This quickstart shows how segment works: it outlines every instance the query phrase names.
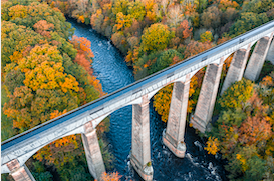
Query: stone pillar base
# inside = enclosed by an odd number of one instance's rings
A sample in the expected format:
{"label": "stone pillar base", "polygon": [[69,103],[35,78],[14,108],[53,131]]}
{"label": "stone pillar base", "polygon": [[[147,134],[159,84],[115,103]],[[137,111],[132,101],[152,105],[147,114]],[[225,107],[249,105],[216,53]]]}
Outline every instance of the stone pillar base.
{"label": "stone pillar base", "polygon": [[163,136],[163,141],[166,146],[178,157],[180,158],[184,158],[185,156],[186,149],[186,145],[183,141],[183,144],[182,142],[178,143],[178,145],[176,148],[168,138],[165,133],[165,129],[164,131]]}
{"label": "stone pillar base", "polygon": [[16,181],[35,181],[35,180],[31,173],[25,165],[25,164],[16,170],[10,173],[10,174],[13,178]]}
{"label": "stone pillar base", "polygon": [[190,123],[191,123],[193,128],[198,129],[201,133],[210,132],[212,128],[211,120],[210,120],[206,122],[197,116],[197,115],[193,114],[195,115],[191,115]]}
{"label": "stone pillar base", "polygon": [[142,166],[133,155],[131,155],[130,160],[130,162],[134,169],[138,174],[140,176],[146,181],[152,181],[153,179],[153,168],[150,164],[150,166]]}
{"label": "stone pillar base", "polygon": [[194,128],[199,130],[200,132],[205,133],[205,132],[207,128],[207,123],[194,114],[194,115],[191,116],[191,118],[190,122]]}
{"label": "stone pillar base", "polygon": [[13,178],[16,181],[35,181],[35,180],[28,168],[27,168],[25,164],[24,163],[21,167],[17,159],[15,159],[11,161],[6,164],[9,170],[11,171],[10,174]]}

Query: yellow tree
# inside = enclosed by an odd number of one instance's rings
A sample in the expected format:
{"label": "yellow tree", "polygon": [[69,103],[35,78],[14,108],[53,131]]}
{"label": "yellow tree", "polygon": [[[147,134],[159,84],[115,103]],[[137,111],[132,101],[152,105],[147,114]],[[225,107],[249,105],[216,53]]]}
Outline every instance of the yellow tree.
{"label": "yellow tree", "polygon": [[217,153],[220,149],[218,147],[220,144],[218,139],[213,137],[209,137],[209,138],[206,144],[208,145],[204,148],[204,149],[208,151],[209,154],[216,155]]}
{"label": "yellow tree", "polygon": [[211,42],[213,40],[213,36],[211,31],[207,31],[205,32],[200,35],[201,41],[201,42],[205,43],[203,42]]}
{"label": "yellow tree", "polygon": [[172,96],[173,88],[173,84],[172,84],[170,85],[169,85],[160,90],[155,96],[154,99],[155,100],[153,106],[154,104],[155,109],[161,117],[162,121],[167,122],[168,120],[170,105]]}
{"label": "yellow tree", "polygon": [[24,84],[30,88],[35,91],[39,89],[53,89],[60,88],[63,92],[67,92],[68,90],[72,90],[76,92],[79,90],[78,83],[74,77],[65,73],[64,74],[64,69],[62,65],[62,57],[59,53],[56,46],[51,46],[46,44],[41,46],[35,46],[30,52],[29,56],[22,58],[18,63],[21,70],[25,73],[25,77]]}
{"label": "yellow tree", "polygon": [[132,23],[132,21],[133,21],[131,16],[129,15],[125,15],[121,12],[120,12],[116,14],[116,24],[113,26],[115,26],[117,30],[119,30],[123,31],[125,29],[123,28],[130,27]]}
{"label": "yellow tree", "polygon": [[150,27],[148,29],[144,30],[144,33],[142,37],[142,43],[140,46],[144,48],[142,49],[146,52],[156,51],[165,49],[167,46],[170,40],[170,39],[174,37],[174,34],[172,37],[172,33],[168,30],[168,27],[160,23],[155,23],[157,24],[154,24]]}

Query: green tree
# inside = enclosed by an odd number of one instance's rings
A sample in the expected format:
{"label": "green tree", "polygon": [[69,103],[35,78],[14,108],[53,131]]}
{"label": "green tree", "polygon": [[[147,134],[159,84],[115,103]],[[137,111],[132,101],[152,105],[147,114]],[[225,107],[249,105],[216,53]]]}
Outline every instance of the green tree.
{"label": "green tree", "polygon": [[32,171],[32,174],[35,179],[35,180],[40,181],[45,181],[49,180],[53,178],[53,176],[48,170],[47,172],[44,166],[41,162],[37,161],[36,162],[32,162],[32,164],[34,167],[34,171]]}
{"label": "green tree", "polygon": [[15,88],[14,94],[10,96],[10,100],[5,104],[3,109],[5,114],[9,117],[13,118],[13,127],[18,129],[20,133],[21,132],[33,127],[50,119],[50,113],[54,111],[54,110],[58,110],[63,111],[64,109],[71,110],[77,108],[77,101],[78,101],[77,97],[69,92],[65,93],[60,90],[43,90],[39,89],[34,94],[31,89],[25,86]]}
{"label": "green tree", "polygon": [[245,32],[250,30],[265,23],[269,20],[266,14],[266,13],[257,14],[252,12],[245,12],[247,13],[243,13],[240,15],[240,19],[239,19],[231,26],[230,30],[230,34],[236,36],[245,33]]}
{"label": "green tree", "polygon": [[172,63],[175,56],[177,56],[181,61],[183,57],[182,54],[177,51],[173,49],[168,49],[170,50],[164,51],[164,52],[160,54],[159,58],[157,58],[156,62],[150,66],[149,70],[149,74],[152,74],[165,68],[169,67]]}
{"label": "green tree", "polygon": [[51,35],[51,42],[50,40],[51,45],[57,46],[58,50],[63,54],[67,54],[71,59],[74,59],[76,57],[77,51],[74,47],[73,49],[73,45],[65,39],[60,36],[57,32],[52,32]]}
{"label": "green tree", "polygon": [[[1,61],[2,69],[9,63],[18,61],[18,57],[21,58],[23,52],[28,45],[33,46],[41,42],[44,38],[40,35],[35,32],[30,28],[25,26],[17,25],[13,23],[5,21],[2,21],[1,38]],[[11,58],[12,55],[12,60]]]}
{"label": "green tree", "polygon": [[71,24],[67,22],[64,16],[61,12],[51,8],[45,3],[42,3],[34,2],[27,6],[19,5],[17,5],[13,6],[8,9],[8,14],[10,17],[10,21],[18,25],[23,25],[29,27],[33,27],[34,25],[35,24],[41,20],[46,20],[48,24],[53,24],[54,26],[53,30],[59,34],[59,35],[67,40],[68,40],[69,37],[73,35],[73,29],[71,29]]}
{"label": "green tree", "polygon": [[142,42],[140,46],[142,47],[144,52],[153,52],[165,49],[169,43],[170,39],[174,37],[173,33],[171,33],[165,25],[159,23],[155,23],[157,24],[154,24],[150,27],[144,31],[144,33],[142,37]]}
{"label": "green tree", "polygon": [[274,8],[274,2],[271,0],[250,0],[246,2],[243,5],[243,12],[252,12],[257,14],[262,13],[264,13],[268,11],[273,8]]}
{"label": "green tree", "polygon": [[266,161],[260,158],[256,155],[255,155],[248,159],[247,162],[247,166],[248,168],[246,172],[245,173],[244,180],[247,181],[254,181],[263,180],[266,169],[266,164],[265,166]]}
{"label": "green tree", "polygon": [[25,76],[24,75],[21,71],[22,70],[19,69],[15,70],[11,70],[5,77],[5,82],[4,84],[12,95],[14,90],[17,87],[23,86],[24,85],[23,82],[25,80]]}

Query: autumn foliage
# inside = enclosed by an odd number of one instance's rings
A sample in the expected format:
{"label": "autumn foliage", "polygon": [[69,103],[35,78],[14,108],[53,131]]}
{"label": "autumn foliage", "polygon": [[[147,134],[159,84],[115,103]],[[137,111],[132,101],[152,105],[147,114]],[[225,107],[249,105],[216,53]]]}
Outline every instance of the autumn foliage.
{"label": "autumn foliage", "polygon": [[[90,48],[90,41],[84,38],[78,37],[73,37],[71,41],[67,40],[73,33],[71,26],[66,20],[64,16],[58,9],[49,7],[46,3],[41,3],[33,1],[8,1],[2,3],[2,29],[1,33],[2,51],[2,80],[8,95],[8,100],[4,103],[3,112],[11,121],[16,134],[27,130],[76,108],[81,105],[95,99],[104,94],[100,83],[92,73],[91,65],[93,54]],[[33,158],[45,164],[55,167],[61,173],[68,163],[81,162],[83,154],[83,149],[80,135],[71,135],[54,141],[37,152]],[[62,178],[67,174],[61,174]]]}
{"label": "autumn foliage", "polygon": [[[67,162],[70,160],[68,159],[74,159],[70,157],[74,156],[72,155],[61,153],[64,151],[63,148],[65,148],[65,153],[66,152],[71,152],[77,148],[78,148],[78,144],[76,138],[77,136],[79,140],[79,136],[75,135],[70,135],[52,142],[48,145],[39,150],[34,156],[34,158],[40,161],[43,161],[44,159],[48,161],[48,163],[52,163],[58,167],[59,165],[62,166]],[[67,112],[65,109],[63,112],[59,112],[57,109],[50,114],[50,119],[52,119],[62,115],[63,114]],[[77,154],[81,154],[81,152],[80,152]]]}
{"label": "autumn foliage", "polygon": [[121,176],[120,176],[118,172],[108,173],[106,173],[104,172],[101,177],[101,180],[104,181],[120,181]]}
{"label": "autumn foliage", "polygon": [[[273,156],[274,151],[273,138],[274,132],[273,123],[273,98],[271,102],[267,97],[273,97],[273,84],[273,72],[270,76],[266,76],[258,85],[254,85],[251,81],[243,79],[243,80],[235,83],[228,89],[218,101],[221,106],[221,113],[220,117],[210,133],[211,137],[208,139],[206,150],[210,153],[214,155],[213,146],[218,139],[218,144],[216,144],[217,152],[219,149],[225,159],[226,157],[229,162],[229,167],[226,168],[230,171],[229,179],[235,179],[241,173],[242,177],[250,179],[250,172],[254,172],[257,176],[256,179],[264,178],[264,174],[268,174],[270,179],[272,176],[265,163],[269,162],[269,158]],[[267,89],[269,92],[268,96],[265,95]],[[210,139],[214,136],[214,140]],[[253,165],[255,162],[257,166]]]}
{"label": "autumn foliage", "polygon": [[208,151],[209,154],[216,155],[217,153],[220,149],[218,147],[220,144],[217,138],[211,137],[210,136],[207,142],[207,147],[203,148]]}
{"label": "autumn foliage", "polygon": [[[33,0],[25,1],[2,1],[1,6],[2,29],[1,34],[1,49],[2,81],[9,98],[2,111],[12,120],[15,132],[19,133],[104,95],[100,82],[93,74],[91,66],[93,54],[90,48],[90,41],[84,38],[73,36],[73,30],[64,15],[74,18],[80,23],[90,24],[97,32],[109,38],[125,57],[128,66],[132,67],[135,79],[140,79],[189,58],[250,30],[274,18],[274,2],[270,0],[251,0],[247,1],[237,0],[202,0],[198,1],[188,0],[179,1],[163,0],[146,0],[138,1],[116,0],[91,1],[75,0],[66,1],[56,0],[47,0],[40,3]],[[217,106],[221,109],[217,112],[220,116],[210,136],[206,149],[210,153],[216,154],[219,150],[228,161],[227,169],[230,173],[229,179],[253,180],[274,179],[270,162],[274,152],[273,135],[274,114],[273,105],[273,73],[265,77],[257,86],[246,80],[237,83],[228,90],[218,101]],[[56,165],[61,163],[59,157],[67,162],[73,158],[72,154],[79,156],[81,152],[70,153],[73,148],[82,149],[79,145],[80,136],[70,136],[49,145],[39,152],[37,159],[42,160],[46,158]],[[168,85],[157,93],[154,98],[154,104],[155,108],[165,122],[167,121],[172,92],[172,85]],[[192,77],[190,85],[188,113],[193,111],[197,102],[206,68],[203,68]],[[224,63],[221,81],[222,85],[232,59],[232,54]],[[117,172],[110,175],[105,174],[105,179],[119,179]],[[69,150],[63,155],[59,155],[61,148],[66,146]],[[60,168],[59,173],[69,173],[73,176],[73,172]],[[88,180],[88,176],[82,175],[83,180]],[[83,166],[79,172],[84,173]]]}

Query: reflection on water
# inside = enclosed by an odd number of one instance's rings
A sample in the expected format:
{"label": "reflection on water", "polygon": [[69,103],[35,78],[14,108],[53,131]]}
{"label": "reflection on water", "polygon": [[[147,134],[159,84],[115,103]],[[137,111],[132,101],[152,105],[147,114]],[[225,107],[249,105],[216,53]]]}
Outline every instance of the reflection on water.
{"label": "reflection on water", "polygon": [[[151,101],[150,106],[150,116],[151,124],[150,131],[151,141],[152,163],[154,170],[154,180],[164,181],[195,180],[227,180],[223,166],[223,162],[220,158],[220,156],[215,156],[207,155],[204,149],[205,144],[203,140],[200,139],[193,128],[186,127],[186,131],[185,140],[187,147],[186,157],[182,159],[176,157],[168,148],[163,145],[162,138],[162,133],[167,124],[162,122],[160,117],[155,111]],[[98,34],[88,26],[78,24],[72,20],[69,21],[75,29],[75,36],[84,37],[91,41],[91,48],[94,54],[94,57],[92,65],[94,73],[100,81],[104,92],[110,93],[131,83],[134,82],[132,72],[125,64],[124,59],[117,49],[112,46],[109,40],[103,37]],[[122,180],[142,180],[130,165],[129,159],[129,155],[131,147],[131,119],[132,113],[131,106],[127,106],[112,113],[110,119],[110,130],[107,136],[110,143],[110,149],[115,157],[115,167],[113,171],[118,171],[122,176],[123,174]]]}

